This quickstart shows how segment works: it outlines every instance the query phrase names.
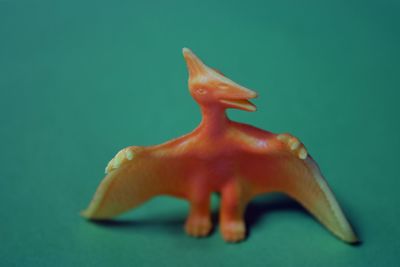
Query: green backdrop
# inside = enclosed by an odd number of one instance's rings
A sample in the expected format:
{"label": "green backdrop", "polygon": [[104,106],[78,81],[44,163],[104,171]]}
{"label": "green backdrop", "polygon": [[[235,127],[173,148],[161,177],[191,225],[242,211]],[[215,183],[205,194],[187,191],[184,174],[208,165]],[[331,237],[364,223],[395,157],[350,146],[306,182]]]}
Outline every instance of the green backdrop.
{"label": "green backdrop", "polygon": [[[400,1],[65,1],[34,1],[0,0],[0,212],[0,265],[6,266],[331,266],[399,266],[400,242],[399,152],[400,148],[399,103]],[[185,202],[167,197],[157,198],[113,223],[101,224],[88,223],[77,214],[86,207],[103,175],[105,165],[118,150],[129,145],[146,145],[157,144],[191,131],[200,121],[199,110],[187,91],[187,73],[181,50],[184,46],[191,48],[208,64],[221,70],[233,80],[258,92],[257,113],[229,111],[232,118],[275,132],[290,132],[302,140],[318,163],[363,242],[358,246],[350,246],[336,239],[294,202],[282,196],[267,196],[256,200],[248,209],[247,216],[250,233],[246,241],[235,245],[225,244],[216,229],[210,237],[201,240],[187,237],[181,229],[189,206]],[[217,215],[218,199],[213,198],[214,211]]]}

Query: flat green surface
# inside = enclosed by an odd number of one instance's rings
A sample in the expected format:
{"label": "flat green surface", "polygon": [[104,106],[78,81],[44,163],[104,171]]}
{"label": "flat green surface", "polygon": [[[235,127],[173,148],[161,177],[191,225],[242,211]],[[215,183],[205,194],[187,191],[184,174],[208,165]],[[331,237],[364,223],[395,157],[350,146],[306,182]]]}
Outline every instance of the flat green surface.
{"label": "flat green surface", "polygon": [[[0,0],[0,160],[1,164],[0,191],[0,265],[9,266],[400,266],[400,244],[399,171],[400,129],[399,123],[400,77],[400,5],[398,1],[160,1],[44,1]],[[292,201],[280,196],[262,198],[249,207],[247,218],[251,233],[245,242],[235,245],[224,244],[217,230],[208,238],[199,240],[187,237],[181,229],[188,207],[185,202],[167,197],[158,198],[121,218],[119,222],[100,225],[89,223],[78,216],[78,212],[86,207],[103,175],[104,166],[118,150],[129,145],[146,145],[157,144],[191,131],[200,120],[198,108],[187,92],[187,74],[181,52],[183,46],[191,47],[207,64],[218,68],[235,81],[259,92],[257,113],[229,112],[232,118],[275,132],[291,132],[302,140],[320,165],[336,195],[363,242],[360,246],[349,246],[336,239]],[[218,201],[215,197],[214,206],[217,213]]]}

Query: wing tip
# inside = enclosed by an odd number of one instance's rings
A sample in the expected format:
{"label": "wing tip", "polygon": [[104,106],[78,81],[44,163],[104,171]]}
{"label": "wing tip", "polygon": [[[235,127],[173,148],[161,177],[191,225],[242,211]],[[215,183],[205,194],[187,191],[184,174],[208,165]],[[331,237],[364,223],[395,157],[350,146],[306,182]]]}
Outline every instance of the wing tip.
{"label": "wing tip", "polygon": [[340,239],[347,243],[351,245],[357,245],[361,244],[361,241],[352,229],[353,228],[349,228],[346,232],[344,232],[337,234],[335,233]]}
{"label": "wing tip", "polygon": [[110,220],[113,216],[102,215],[98,213],[94,212],[88,208],[88,209],[81,211],[79,214],[81,217],[89,221],[99,221]]}
{"label": "wing tip", "polygon": [[80,211],[79,214],[82,218],[89,220],[93,219],[92,218],[92,213],[89,209],[85,209],[85,210]]}

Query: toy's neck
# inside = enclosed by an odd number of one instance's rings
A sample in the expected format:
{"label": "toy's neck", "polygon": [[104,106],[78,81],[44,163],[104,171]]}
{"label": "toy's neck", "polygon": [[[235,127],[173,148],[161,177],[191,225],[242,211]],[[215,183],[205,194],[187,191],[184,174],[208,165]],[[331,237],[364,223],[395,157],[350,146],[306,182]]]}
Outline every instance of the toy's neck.
{"label": "toy's neck", "polygon": [[208,107],[201,106],[202,120],[199,126],[200,132],[208,136],[216,137],[221,135],[228,129],[230,121],[225,112],[225,108],[217,106],[206,106]]}

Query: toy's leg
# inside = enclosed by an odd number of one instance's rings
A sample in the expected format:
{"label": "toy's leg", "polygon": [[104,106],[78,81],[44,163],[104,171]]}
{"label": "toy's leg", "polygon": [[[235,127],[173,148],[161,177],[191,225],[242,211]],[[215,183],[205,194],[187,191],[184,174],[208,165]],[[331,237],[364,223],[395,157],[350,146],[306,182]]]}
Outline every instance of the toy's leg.
{"label": "toy's leg", "polygon": [[190,212],[185,224],[185,230],[188,235],[195,237],[201,237],[206,236],[209,234],[212,227],[210,211],[210,200],[211,192],[200,192],[196,191],[198,192],[193,192],[193,195],[189,198],[190,204]]}
{"label": "toy's leg", "polygon": [[222,198],[220,214],[220,228],[223,239],[227,242],[238,242],[244,239],[246,231],[244,220],[243,218],[246,205],[248,201],[243,191],[243,188],[237,183],[231,183],[224,187],[222,191]]}

